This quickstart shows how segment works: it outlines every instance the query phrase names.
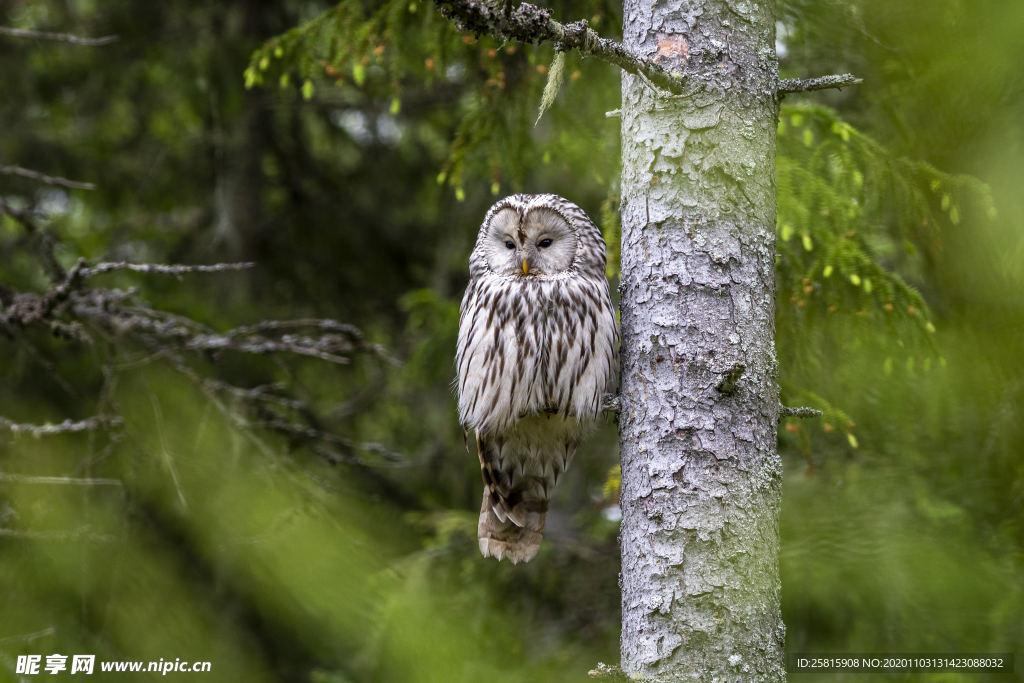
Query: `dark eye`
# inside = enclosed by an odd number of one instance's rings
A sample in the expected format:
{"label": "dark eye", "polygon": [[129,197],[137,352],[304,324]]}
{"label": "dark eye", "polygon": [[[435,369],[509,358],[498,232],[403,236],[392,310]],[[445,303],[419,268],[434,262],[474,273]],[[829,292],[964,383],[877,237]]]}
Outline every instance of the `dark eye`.
{"label": "dark eye", "polygon": [[510,241],[506,241],[505,245],[507,249],[511,250],[515,248],[515,244],[514,243]]}
{"label": "dark eye", "polygon": [[546,248],[552,244],[552,240],[550,239],[544,239],[538,243],[538,247],[542,248]]}

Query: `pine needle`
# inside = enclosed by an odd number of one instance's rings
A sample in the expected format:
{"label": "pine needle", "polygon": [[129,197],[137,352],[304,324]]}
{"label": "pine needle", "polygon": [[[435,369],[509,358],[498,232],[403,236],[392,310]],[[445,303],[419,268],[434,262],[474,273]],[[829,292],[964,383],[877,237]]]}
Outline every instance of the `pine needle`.
{"label": "pine needle", "polygon": [[566,58],[564,52],[556,52],[554,58],[548,71],[548,78],[543,93],[539,111],[535,126],[538,124],[545,111],[552,105],[560,89],[563,79]]}

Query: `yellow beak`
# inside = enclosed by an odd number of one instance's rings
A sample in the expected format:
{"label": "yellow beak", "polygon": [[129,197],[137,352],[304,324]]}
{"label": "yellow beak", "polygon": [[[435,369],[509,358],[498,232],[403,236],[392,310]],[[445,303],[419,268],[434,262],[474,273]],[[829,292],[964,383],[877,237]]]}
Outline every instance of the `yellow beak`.
{"label": "yellow beak", "polygon": [[525,259],[522,264],[522,268],[524,275],[528,275],[529,268],[528,263]]}

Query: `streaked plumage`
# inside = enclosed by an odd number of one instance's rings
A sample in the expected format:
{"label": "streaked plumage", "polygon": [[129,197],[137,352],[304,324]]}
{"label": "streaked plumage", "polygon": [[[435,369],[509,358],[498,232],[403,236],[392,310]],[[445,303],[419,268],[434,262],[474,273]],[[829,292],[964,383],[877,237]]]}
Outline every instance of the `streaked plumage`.
{"label": "streaked plumage", "polygon": [[570,463],[579,443],[596,424],[604,394],[614,391],[618,360],[618,330],[605,274],[605,244],[600,232],[580,208],[559,196],[518,194],[501,200],[488,211],[470,259],[470,281],[461,306],[457,359],[460,422],[475,433],[485,487],[478,529],[480,549],[485,556],[506,557],[515,562],[531,560],[539,548],[550,498],[557,481]]}

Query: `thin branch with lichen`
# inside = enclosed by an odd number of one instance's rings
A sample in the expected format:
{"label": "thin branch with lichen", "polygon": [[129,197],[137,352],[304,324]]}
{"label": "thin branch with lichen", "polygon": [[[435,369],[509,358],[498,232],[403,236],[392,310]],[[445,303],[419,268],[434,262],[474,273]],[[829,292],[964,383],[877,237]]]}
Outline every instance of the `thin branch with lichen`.
{"label": "thin branch with lichen", "polygon": [[63,186],[74,189],[79,189],[92,190],[96,188],[95,184],[91,183],[75,181],[60,177],[51,176],[35,171],[16,166],[0,165],[0,173],[11,175],[17,175],[40,181],[46,184]]}

